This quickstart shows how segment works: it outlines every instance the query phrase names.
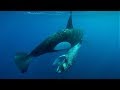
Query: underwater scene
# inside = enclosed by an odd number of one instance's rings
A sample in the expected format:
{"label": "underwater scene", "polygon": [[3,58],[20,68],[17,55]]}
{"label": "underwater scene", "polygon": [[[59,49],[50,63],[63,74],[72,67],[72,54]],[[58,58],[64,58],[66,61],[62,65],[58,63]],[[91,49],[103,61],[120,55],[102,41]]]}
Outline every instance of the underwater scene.
{"label": "underwater scene", "polygon": [[120,11],[0,11],[0,69],[0,79],[120,79]]}

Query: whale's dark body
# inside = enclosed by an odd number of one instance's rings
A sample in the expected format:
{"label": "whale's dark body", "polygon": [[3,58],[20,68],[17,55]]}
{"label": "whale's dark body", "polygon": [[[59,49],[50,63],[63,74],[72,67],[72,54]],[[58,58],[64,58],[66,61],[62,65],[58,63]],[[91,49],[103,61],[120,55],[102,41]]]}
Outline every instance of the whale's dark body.
{"label": "whale's dark body", "polygon": [[68,20],[68,22],[66,28],[62,30],[57,32],[54,34],[50,36],[41,43],[39,44],[41,45],[39,45],[28,55],[36,57],[34,56],[40,56],[42,54],[50,52],[54,52],[57,50],[54,50],[55,46],[61,42],[69,42],[71,45],[71,47],[75,45],[79,42],[82,43],[82,37],[83,35],[81,31],[73,28],[72,21],[72,14],[71,14]]}
{"label": "whale's dark body", "polygon": [[71,44],[71,48],[72,47],[78,43],[78,42],[82,42],[82,40],[80,34],[81,36],[80,32],[81,34],[80,30],[69,29],[65,29],[63,30],[58,32],[51,36],[50,36],[39,45],[37,46],[39,47],[37,47],[28,55],[36,57],[34,56],[40,56],[42,54],[50,52],[54,52],[58,50],[54,50],[55,46],[61,42],[69,42]]}

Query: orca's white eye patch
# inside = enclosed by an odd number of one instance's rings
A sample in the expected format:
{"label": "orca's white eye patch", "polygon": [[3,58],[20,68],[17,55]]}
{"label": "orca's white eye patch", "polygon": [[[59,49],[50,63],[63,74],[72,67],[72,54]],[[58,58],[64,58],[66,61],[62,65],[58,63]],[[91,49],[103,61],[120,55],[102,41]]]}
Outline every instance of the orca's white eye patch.
{"label": "orca's white eye patch", "polygon": [[60,42],[62,43],[58,43],[55,47],[54,50],[57,50],[68,49],[72,46],[71,45],[69,42]]}

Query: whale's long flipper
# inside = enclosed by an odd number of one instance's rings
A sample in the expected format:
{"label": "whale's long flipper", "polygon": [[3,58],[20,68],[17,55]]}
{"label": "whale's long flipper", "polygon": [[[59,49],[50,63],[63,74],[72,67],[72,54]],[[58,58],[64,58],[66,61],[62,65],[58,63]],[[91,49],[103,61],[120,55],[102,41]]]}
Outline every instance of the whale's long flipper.
{"label": "whale's long flipper", "polygon": [[72,11],[70,11],[70,16],[68,20],[66,28],[69,29],[73,29],[72,18]]}

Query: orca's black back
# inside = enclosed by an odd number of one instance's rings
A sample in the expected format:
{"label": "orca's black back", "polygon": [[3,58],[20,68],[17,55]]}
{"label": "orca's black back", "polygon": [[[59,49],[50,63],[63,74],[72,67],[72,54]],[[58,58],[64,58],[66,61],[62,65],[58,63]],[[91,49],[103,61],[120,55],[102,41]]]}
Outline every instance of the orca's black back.
{"label": "orca's black back", "polygon": [[62,31],[60,31],[50,36],[37,46],[30,54],[32,56],[37,56],[47,53],[56,51],[54,49],[56,45],[62,42],[68,42],[72,45],[70,46],[73,46],[79,42],[81,43],[82,38],[81,40],[82,37],[80,36],[82,36],[80,32],[80,30],[66,29]]}

